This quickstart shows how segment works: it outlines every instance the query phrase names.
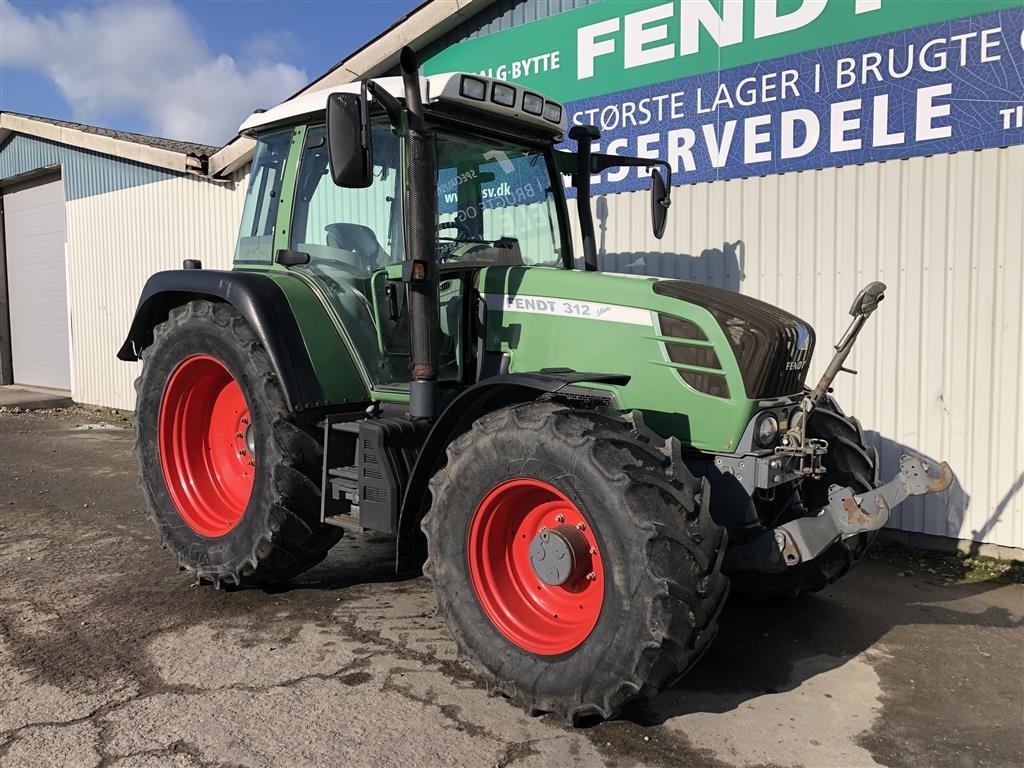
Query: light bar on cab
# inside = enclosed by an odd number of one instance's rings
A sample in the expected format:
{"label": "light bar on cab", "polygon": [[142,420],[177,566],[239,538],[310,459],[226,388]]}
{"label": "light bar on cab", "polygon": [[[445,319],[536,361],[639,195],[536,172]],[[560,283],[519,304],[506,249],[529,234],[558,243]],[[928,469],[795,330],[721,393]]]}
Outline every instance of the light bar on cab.
{"label": "light bar on cab", "polygon": [[546,99],[538,93],[527,91],[514,84],[472,73],[452,73],[429,76],[425,103],[444,102],[457,102],[463,106],[486,111],[496,115],[504,115],[511,119],[545,132],[562,133],[566,130],[565,121],[565,112],[561,104]]}

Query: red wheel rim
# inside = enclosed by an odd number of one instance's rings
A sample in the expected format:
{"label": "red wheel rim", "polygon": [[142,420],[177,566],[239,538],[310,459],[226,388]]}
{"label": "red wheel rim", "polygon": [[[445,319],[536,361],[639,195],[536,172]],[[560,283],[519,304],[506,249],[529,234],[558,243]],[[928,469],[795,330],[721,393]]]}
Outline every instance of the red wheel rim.
{"label": "red wheel rim", "polygon": [[[539,655],[559,655],[575,649],[587,638],[598,621],[604,597],[604,576],[599,547],[589,522],[567,497],[549,484],[533,479],[523,478],[505,482],[492,489],[479,504],[472,519],[468,536],[468,563],[472,584],[482,608],[493,624],[509,641],[526,650]],[[530,555],[531,542],[545,529],[549,530],[570,526],[581,532],[587,551],[574,577],[560,585],[545,584],[534,570]]]}
{"label": "red wheel rim", "polygon": [[170,376],[163,393],[158,421],[158,440],[161,464],[165,482],[173,502],[183,520],[198,534],[209,537],[222,536],[234,528],[243,516],[251,494],[255,469],[254,438],[245,397],[237,381],[218,359],[205,355],[196,355],[183,360]]}

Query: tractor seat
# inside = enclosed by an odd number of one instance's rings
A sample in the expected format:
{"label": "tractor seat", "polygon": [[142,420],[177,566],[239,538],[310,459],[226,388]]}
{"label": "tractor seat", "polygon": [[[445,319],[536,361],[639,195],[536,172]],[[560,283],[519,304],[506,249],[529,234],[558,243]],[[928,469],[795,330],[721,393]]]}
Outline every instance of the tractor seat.
{"label": "tractor seat", "polygon": [[345,250],[355,253],[359,261],[359,266],[369,272],[386,264],[389,259],[387,252],[381,247],[372,229],[363,225],[343,222],[329,224],[325,228],[328,247]]}

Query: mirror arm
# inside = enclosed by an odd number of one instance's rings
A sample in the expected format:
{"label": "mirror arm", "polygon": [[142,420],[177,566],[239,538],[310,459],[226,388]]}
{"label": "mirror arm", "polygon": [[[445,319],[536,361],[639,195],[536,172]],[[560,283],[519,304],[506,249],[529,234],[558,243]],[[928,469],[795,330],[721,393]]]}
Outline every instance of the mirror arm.
{"label": "mirror arm", "polygon": [[369,92],[373,97],[374,101],[379,103],[384,109],[392,126],[396,127],[401,125],[401,106],[399,101],[386,90],[376,82],[372,80],[367,80],[363,82],[363,88]]}
{"label": "mirror arm", "polygon": [[592,173],[598,173],[613,167],[664,167],[666,178],[666,190],[671,191],[672,170],[671,166],[666,160],[628,156],[620,156],[603,153],[592,153],[591,158],[591,167]]}

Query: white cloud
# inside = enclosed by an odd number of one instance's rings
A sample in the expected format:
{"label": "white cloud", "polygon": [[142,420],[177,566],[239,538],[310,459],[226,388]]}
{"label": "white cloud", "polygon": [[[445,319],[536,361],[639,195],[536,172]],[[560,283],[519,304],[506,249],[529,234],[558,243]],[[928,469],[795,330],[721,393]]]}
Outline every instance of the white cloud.
{"label": "white cloud", "polygon": [[256,107],[271,107],[309,82],[305,71],[272,58],[286,47],[276,43],[273,36],[251,42],[249,50],[256,55],[243,62],[212,52],[184,11],[172,3],[82,5],[50,16],[29,15],[6,0],[0,0],[0,62],[5,68],[21,66],[50,76],[72,108],[75,120],[99,124],[127,115],[141,118],[147,125],[146,131],[166,137],[221,145],[235,134],[237,127]]}

